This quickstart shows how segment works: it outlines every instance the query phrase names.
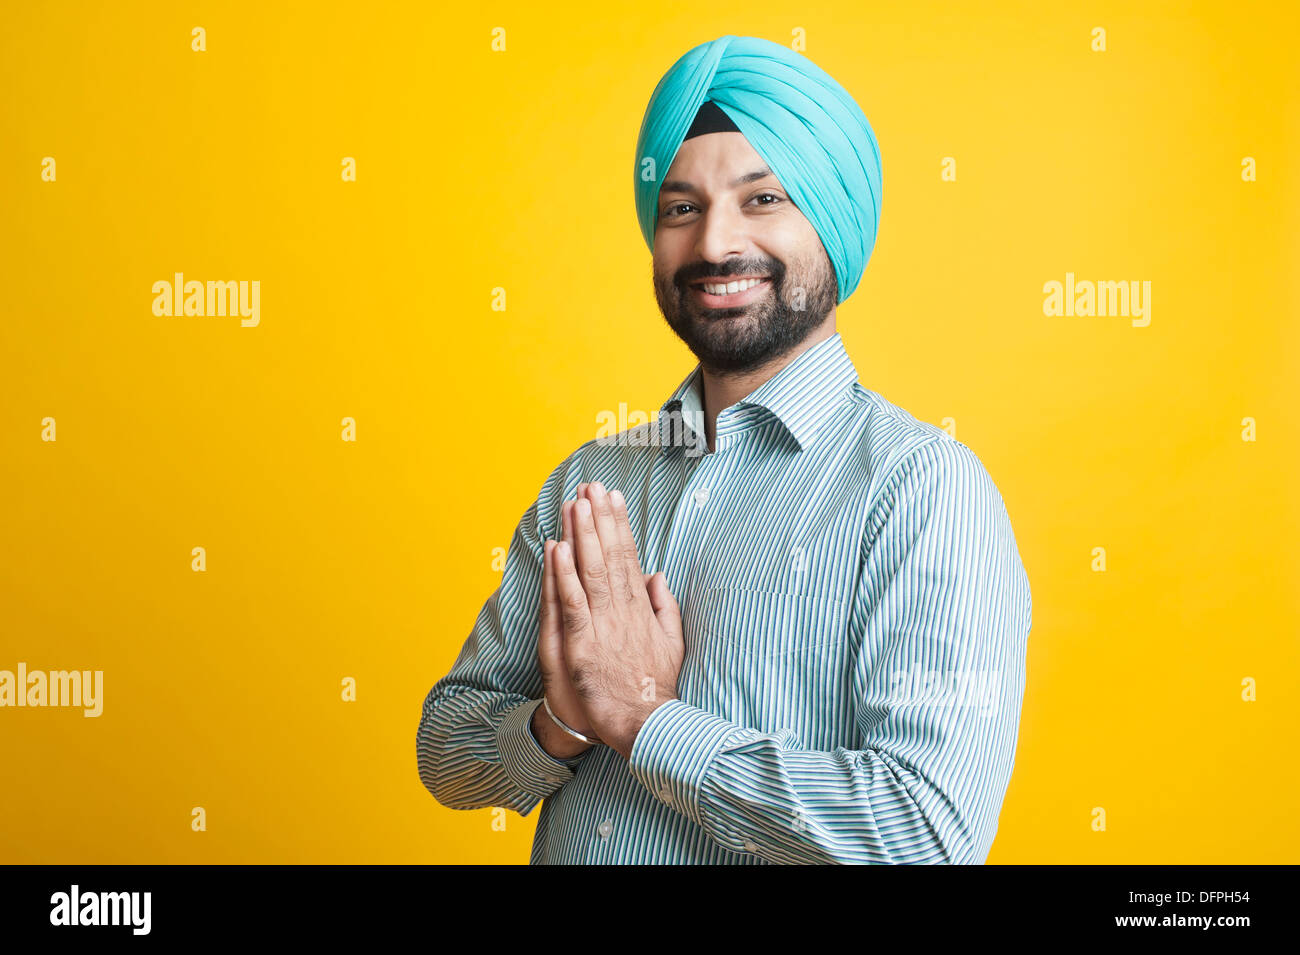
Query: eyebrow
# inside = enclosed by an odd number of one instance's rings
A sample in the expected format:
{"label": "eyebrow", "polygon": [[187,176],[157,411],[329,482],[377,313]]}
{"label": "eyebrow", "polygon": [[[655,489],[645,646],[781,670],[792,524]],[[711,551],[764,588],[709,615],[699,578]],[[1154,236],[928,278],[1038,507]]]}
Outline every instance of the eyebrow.
{"label": "eyebrow", "polygon": [[[731,188],[736,188],[746,184],[772,176],[774,175],[766,166],[745,174],[734,180],[731,184]],[[683,180],[666,180],[661,187],[661,192],[675,192],[699,194],[699,190],[693,184]]]}

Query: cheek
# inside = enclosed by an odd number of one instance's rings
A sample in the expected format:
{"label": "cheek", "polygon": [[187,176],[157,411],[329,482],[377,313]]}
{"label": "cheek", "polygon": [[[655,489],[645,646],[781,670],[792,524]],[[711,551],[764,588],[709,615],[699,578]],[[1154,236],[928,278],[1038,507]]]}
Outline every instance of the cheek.
{"label": "cheek", "polygon": [[677,272],[687,260],[678,253],[671,241],[657,241],[652,261],[652,269],[656,283],[671,284]]}
{"label": "cheek", "polygon": [[819,236],[810,227],[793,230],[790,242],[784,248],[787,268],[799,272],[805,276],[813,276],[823,269],[826,256]]}
{"label": "cheek", "polygon": [[672,271],[679,267],[684,261],[690,245],[689,239],[685,234],[687,230],[681,229],[663,229],[656,234],[653,255],[656,271]]}
{"label": "cheek", "polygon": [[758,244],[763,253],[784,263],[788,269],[807,267],[821,251],[820,239],[807,221],[801,217],[790,216],[772,224],[771,228],[764,233]]}

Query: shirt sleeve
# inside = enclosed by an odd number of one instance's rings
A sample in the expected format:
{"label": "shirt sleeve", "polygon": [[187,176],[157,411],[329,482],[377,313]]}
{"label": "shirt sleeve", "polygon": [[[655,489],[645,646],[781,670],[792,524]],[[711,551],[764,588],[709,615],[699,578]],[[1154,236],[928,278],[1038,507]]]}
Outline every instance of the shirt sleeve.
{"label": "shirt sleeve", "polygon": [[659,705],[641,727],[629,756],[630,772],[653,794],[702,827],[722,847],[777,863],[983,863],[991,846],[1014,763],[1031,617],[1030,589],[1002,498],[978,458],[963,444],[947,437],[922,445],[898,466],[868,514],[850,626],[860,646],[853,674],[855,747],[822,751],[803,748],[792,731],[764,734],[677,699]]}
{"label": "shirt sleeve", "polygon": [[450,672],[434,684],[424,701],[416,741],[418,773],[423,784],[439,803],[456,810],[503,806],[526,816],[540,802],[572,778],[588,750],[568,760],[557,760],[543,749],[531,731],[532,714],[542,700],[541,676],[537,658],[538,611],[543,569],[543,524],[554,534],[572,457],[550,474],[539,497],[522,516],[509,545],[501,584],[485,603]]}

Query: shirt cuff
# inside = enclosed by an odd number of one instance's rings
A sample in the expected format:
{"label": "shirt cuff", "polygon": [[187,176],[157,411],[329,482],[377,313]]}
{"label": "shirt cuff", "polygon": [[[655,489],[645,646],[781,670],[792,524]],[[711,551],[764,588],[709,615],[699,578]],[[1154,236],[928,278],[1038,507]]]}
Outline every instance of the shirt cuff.
{"label": "shirt cuff", "polygon": [[[563,758],[555,757],[548,753],[541,744],[532,728],[532,715],[530,711],[529,718],[525,723],[530,737],[538,747],[539,751],[549,759],[563,765],[575,768],[594,747],[590,747],[571,757]],[[542,701],[538,701],[538,705],[543,705]]]}
{"label": "shirt cuff", "polygon": [[529,700],[508,710],[496,729],[496,741],[503,768],[510,779],[521,790],[545,798],[574,777],[574,769],[585,753],[566,761],[557,760],[543,749],[532,733],[530,725],[533,713],[543,701]]}
{"label": "shirt cuff", "polygon": [[637,733],[628,761],[632,775],[658,799],[700,825],[704,824],[700,809],[700,793],[709,765],[732,735],[744,729],[737,724],[675,698],[661,704],[652,711]]}

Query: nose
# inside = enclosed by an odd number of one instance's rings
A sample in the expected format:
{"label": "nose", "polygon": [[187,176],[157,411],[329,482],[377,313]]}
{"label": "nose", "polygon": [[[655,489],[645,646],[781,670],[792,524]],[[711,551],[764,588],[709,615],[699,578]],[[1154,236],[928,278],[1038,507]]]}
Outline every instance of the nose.
{"label": "nose", "polygon": [[748,224],[742,211],[729,202],[714,202],[699,220],[695,251],[698,257],[708,262],[719,263],[731,258],[744,255],[748,247]]}

